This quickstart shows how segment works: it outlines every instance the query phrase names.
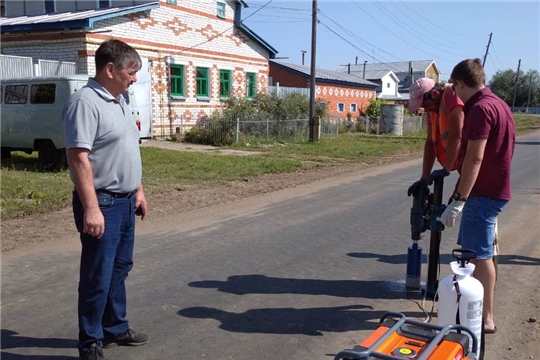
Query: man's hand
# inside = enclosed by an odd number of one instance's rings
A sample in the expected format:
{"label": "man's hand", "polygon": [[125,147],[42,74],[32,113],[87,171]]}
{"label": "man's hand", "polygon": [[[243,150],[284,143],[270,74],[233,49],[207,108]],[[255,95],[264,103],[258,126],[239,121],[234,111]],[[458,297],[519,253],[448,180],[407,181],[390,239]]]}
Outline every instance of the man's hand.
{"label": "man's hand", "polygon": [[454,200],[451,204],[449,204],[441,215],[437,220],[441,221],[444,225],[450,228],[455,226],[457,220],[461,215],[461,213],[465,204],[465,201]]}
{"label": "man's hand", "polygon": [[136,212],[138,209],[139,213],[137,215],[141,216],[141,220],[145,220],[144,219],[147,213],[148,207],[147,209],[147,204],[144,192],[142,189],[142,185],[135,195],[135,208]]}
{"label": "man's hand", "polygon": [[442,169],[432,171],[428,178],[428,182],[430,185],[433,184],[434,181],[438,179],[441,179],[450,175],[450,174],[451,173],[444,168]]}
{"label": "man's hand", "polygon": [[417,181],[410,186],[407,192],[408,196],[414,195],[416,197],[423,188],[427,188],[429,184],[428,185],[428,180],[425,179],[421,179]]}
{"label": "man's hand", "polygon": [[95,209],[88,209],[84,211],[83,218],[83,232],[98,239],[99,239],[103,236],[105,229],[105,223],[103,215],[99,207]]}

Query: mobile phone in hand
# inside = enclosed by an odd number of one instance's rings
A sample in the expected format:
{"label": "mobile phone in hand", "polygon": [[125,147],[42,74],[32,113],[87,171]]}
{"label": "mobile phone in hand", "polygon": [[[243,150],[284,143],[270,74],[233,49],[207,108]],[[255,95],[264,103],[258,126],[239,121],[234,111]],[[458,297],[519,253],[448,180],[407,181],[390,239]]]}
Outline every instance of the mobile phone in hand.
{"label": "mobile phone in hand", "polygon": [[136,210],[135,213],[136,216],[142,216],[143,214],[143,209],[142,205],[139,205]]}

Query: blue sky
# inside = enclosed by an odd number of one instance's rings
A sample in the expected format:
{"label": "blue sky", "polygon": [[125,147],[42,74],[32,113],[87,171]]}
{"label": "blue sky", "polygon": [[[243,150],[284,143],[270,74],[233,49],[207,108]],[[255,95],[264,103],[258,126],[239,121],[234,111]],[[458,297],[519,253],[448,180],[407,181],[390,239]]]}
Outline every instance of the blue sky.
{"label": "blue sky", "polygon": [[[539,0],[523,2],[506,2],[496,1],[470,2],[460,1],[450,2],[434,1],[412,2],[404,0],[384,1],[349,0],[345,1],[318,0],[319,22],[317,30],[317,67],[334,69],[339,65],[354,63],[357,55],[359,64],[365,62],[385,62],[434,59],[439,67],[442,81],[448,79],[454,65],[465,58],[478,57],[483,59],[490,33],[494,33],[485,66],[488,79],[498,70],[516,69],[521,58],[521,70],[540,69],[540,4]],[[311,13],[312,1],[248,0],[249,7],[243,10],[244,23],[279,51],[278,57],[290,57],[286,61],[301,64],[302,50],[306,50],[305,64],[310,65],[311,33]]]}

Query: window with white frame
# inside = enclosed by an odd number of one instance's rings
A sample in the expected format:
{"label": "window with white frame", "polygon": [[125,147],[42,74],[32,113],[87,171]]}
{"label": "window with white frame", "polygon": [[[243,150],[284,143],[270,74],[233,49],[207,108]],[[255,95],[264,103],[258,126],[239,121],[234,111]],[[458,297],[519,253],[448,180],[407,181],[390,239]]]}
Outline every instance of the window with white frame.
{"label": "window with white frame", "polygon": [[387,84],[387,88],[390,88],[391,84],[389,81]]}
{"label": "window with white frame", "polygon": [[337,111],[340,112],[344,112],[345,106],[345,104],[343,103],[337,103]]}
{"label": "window with white frame", "polygon": [[357,110],[357,105],[356,103],[352,103],[351,105],[350,103],[350,111],[351,113],[355,113]]}

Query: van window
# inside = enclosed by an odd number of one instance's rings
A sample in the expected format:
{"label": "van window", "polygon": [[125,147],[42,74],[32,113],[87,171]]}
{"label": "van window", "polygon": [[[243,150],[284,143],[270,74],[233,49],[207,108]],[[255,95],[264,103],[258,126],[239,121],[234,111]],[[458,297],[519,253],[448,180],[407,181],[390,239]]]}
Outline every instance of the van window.
{"label": "van window", "polygon": [[56,88],[56,84],[39,84],[37,85],[32,85],[31,90],[31,104],[53,104],[55,101]]}
{"label": "van window", "polygon": [[28,85],[7,85],[5,89],[5,104],[23,104],[27,103],[28,91]]}

